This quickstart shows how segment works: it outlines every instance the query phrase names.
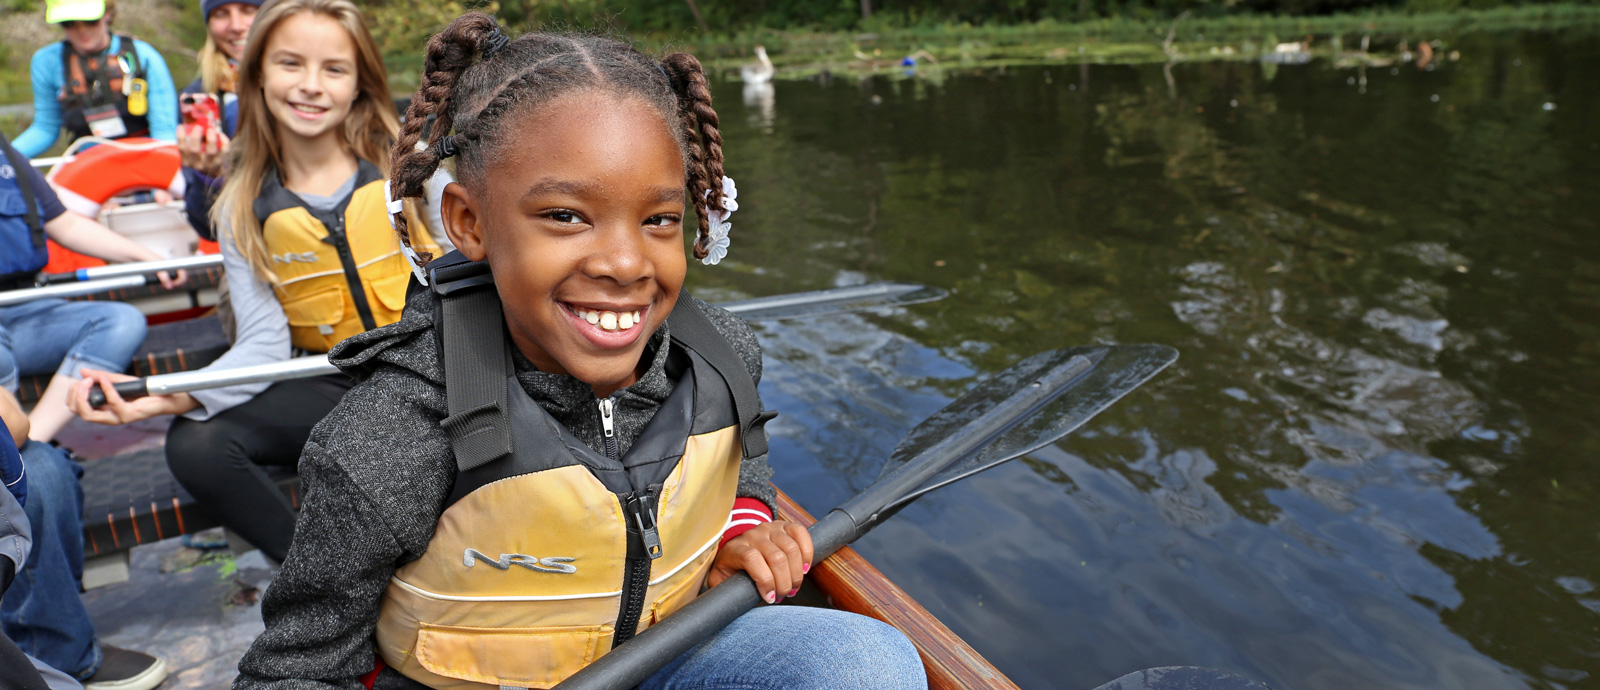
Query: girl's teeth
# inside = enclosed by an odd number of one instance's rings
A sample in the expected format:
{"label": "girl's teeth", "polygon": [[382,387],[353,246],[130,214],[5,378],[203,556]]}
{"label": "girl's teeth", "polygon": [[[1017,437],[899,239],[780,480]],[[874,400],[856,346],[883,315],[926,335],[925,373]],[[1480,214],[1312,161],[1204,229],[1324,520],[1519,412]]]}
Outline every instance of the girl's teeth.
{"label": "girl's teeth", "polygon": [[603,330],[613,331],[618,330],[627,330],[642,322],[639,311],[619,312],[589,310],[574,307],[573,313],[590,324],[599,326]]}

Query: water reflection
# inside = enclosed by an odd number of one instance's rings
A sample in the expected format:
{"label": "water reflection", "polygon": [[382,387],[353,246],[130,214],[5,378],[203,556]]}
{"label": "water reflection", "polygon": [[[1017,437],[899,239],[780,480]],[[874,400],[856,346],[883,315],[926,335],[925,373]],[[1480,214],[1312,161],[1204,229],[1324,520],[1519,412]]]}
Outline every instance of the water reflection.
{"label": "water reflection", "polygon": [[745,82],[742,87],[742,100],[748,112],[749,121],[751,125],[765,132],[770,132],[775,116],[775,86],[769,81],[763,82]]}
{"label": "water reflection", "polygon": [[786,83],[782,119],[722,99],[730,171],[740,179],[744,219],[725,270],[694,275],[702,294],[762,294],[879,279],[926,282],[954,291],[946,301],[887,314],[768,325],[765,397],[785,414],[772,424],[779,482],[812,510],[824,510],[865,486],[902,433],[985,374],[1043,349],[1096,342],[1166,342],[1184,351],[1176,367],[1061,446],[928,498],[867,539],[867,554],[1025,687],[1088,687],[1140,666],[1195,662],[1252,674],[1286,688],[1582,687],[1600,665],[1599,535],[1592,461],[1600,445],[1592,420],[1600,409],[1600,229],[1589,190],[1600,188],[1600,147],[1589,127],[1600,97],[1581,77],[1600,67],[1600,40],[1577,34],[1507,34],[1451,37],[1461,60],[1435,60],[1430,71],[1373,69],[1310,64],[1210,63],[1163,66],[940,73],[938,80],[883,77],[860,83]]}

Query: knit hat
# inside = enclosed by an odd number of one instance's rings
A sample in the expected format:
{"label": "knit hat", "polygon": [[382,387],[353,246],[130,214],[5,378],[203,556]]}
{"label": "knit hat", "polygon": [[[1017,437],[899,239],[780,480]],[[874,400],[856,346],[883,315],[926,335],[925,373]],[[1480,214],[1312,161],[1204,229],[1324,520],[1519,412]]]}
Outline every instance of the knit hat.
{"label": "knit hat", "polygon": [[210,14],[216,9],[226,4],[234,3],[254,6],[258,7],[262,4],[263,0],[201,0],[202,18],[209,18]]}

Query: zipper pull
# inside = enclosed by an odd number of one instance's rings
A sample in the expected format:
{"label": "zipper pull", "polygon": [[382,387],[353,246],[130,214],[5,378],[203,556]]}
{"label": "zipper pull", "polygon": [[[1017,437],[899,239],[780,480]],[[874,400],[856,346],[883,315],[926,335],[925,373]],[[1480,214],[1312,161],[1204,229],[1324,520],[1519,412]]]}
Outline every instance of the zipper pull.
{"label": "zipper pull", "polygon": [[614,438],[613,413],[613,401],[609,398],[599,400],[599,408],[603,431],[604,438]]}
{"label": "zipper pull", "polygon": [[663,554],[652,505],[654,498],[653,494],[649,492],[640,492],[630,495],[627,504],[628,510],[632,515],[641,535],[644,545],[651,560],[659,559]]}

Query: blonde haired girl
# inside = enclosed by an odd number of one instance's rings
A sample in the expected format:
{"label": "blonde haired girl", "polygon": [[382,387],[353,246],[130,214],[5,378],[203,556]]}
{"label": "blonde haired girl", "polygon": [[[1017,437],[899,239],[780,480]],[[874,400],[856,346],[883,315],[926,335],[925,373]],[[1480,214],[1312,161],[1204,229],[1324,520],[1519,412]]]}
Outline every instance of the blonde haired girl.
{"label": "blonde haired girl", "polygon": [[[225,369],[287,359],[293,351],[324,352],[346,337],[399,320],[411,274],[390,223],[384,198],[389,149],[399,123],[386,87],[386,72],[359,10],[348,0],[271,0],[257,13],[239,67],[240,116],[237,145],[230,153],[228,179],[213,210],[238,326],[237,343],[209,369]],[[277,561],[286,555],[295,523],[294,509],[260,467],[270,465],[293,469],[312,426],[338,403],[353,382],[341,375],[124,401],[106,384],[109,401],[102,411],[87,406],[89,387],[125,378],[104,372],[87,372],[90,380],[74,390],[74,409],[86,419],[112,425],[163,414],[180,414],[167,435],[168,462],[175,476],[212,516]],[[425,234],[410,239],[425,250],[434,246]]]}

